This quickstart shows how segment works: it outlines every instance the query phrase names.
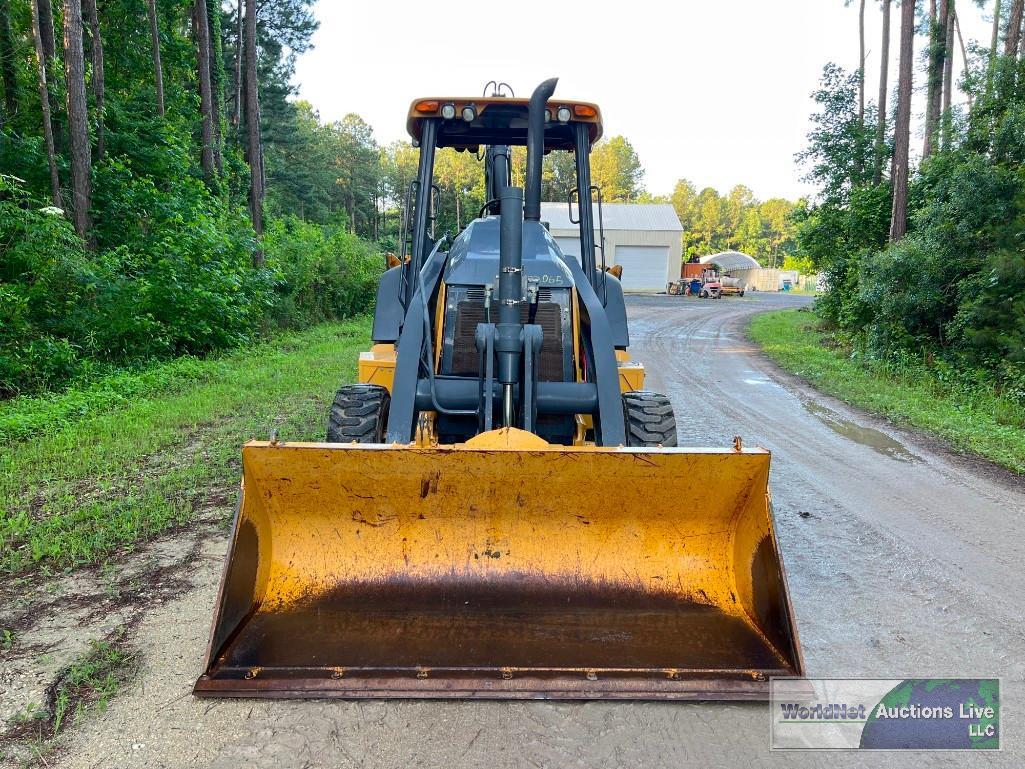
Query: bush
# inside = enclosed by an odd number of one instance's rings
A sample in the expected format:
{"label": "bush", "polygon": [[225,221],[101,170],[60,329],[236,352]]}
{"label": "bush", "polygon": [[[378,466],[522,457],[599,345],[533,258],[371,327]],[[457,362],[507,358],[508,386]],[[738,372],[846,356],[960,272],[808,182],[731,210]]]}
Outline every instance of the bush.
{"label": "bush", "polygon": [[960,275],[960,264],[946,259],[946,254],[920,235],[910,235],[886,250],[864,259],[861,264],[860,282],[856,299],[862,311],[858,323],[862,326],[870,348],[882,354],[890,351],[919,349],[945,337],[944,321],[950,319],[956,310],[955,284]]}
{"label": "bush", "polygon": [[339,228],[309,224],[292,216],[269,221],[263,241],[269,268],[274,272],[276,283],[275,299],[270,313],[279,327],[300,327],[331,319],[343,318],[367,311],[374,304],[377,284],[385,266],[383,256],[367,242]]}
{"label": "bush", "polygon": [[182,173],[165,187],[134,172],[126,159],[113,158],[96,167],[96,202],[107,212],[96,227],[97,248],[88,251],[62,212],[30,197],[19,179],[0,175],[0,397],[59,388],[73,381],[141,362],[186,354],[200,354],[249,342],[269,327],[299,327],[365,312],[373,306],[377,281],[383,269],[383,258],[370,244],[338,228],[307,224],[292,218],[269,221],[265,238],[266,267],[254,270],[251,259],[257,242],[244,211],[211,194],[203,181],[187,174],[187,158],[180,158]]}

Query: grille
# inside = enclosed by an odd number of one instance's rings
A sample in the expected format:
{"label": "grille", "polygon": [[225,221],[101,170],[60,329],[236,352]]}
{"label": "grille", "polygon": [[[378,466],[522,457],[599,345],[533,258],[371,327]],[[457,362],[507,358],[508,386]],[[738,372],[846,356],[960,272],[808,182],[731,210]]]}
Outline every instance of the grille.
{"label": "grille", "polygon": [[[533,323],[542,327],[543,337],[538,376],[539,381],[561,381],[565,380],[561,305],[550,301],[551,293],[546,289],[548,301],[541,301],[541,292]],[[457,304],[455,333],[453,341],[452,375],[478,377],[479,358],[475,343],[475,335],[477,324],[485,322],[484,303],[480,301],[461,301]],[[521,305],[521,322],[529,323],[529,306]]]}

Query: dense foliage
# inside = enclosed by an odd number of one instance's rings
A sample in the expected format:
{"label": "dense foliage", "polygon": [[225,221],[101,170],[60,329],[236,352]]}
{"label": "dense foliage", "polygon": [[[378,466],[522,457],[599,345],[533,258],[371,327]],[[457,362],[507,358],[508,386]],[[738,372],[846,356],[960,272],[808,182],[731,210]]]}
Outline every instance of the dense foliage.
{"label": "dense foliage", "polygon": [[752,190],[743,185],[735,185],[725,197],[712,188],[705,188],[698,192],[693,184],[684,178],[677,182],[671,200],[685,229],[683,249],[685,260],[723,251],[738,250],[753,256],[765,267],[778,267],[795,254],[793,215],[797,205],[780,197],[758,202]]}
{"label": "dense foliage", "polygon": [[[3,94],[0,128],[0,397],[57,387],[110,368],[189,353],[197,354],[245,343],[273,327],[295,327],[366,311],[373,303],[373,286],[384,262],[378,249],[356,235],[374,236],[375,198],[364,189],[364,166],[378,167],[378,153],[368,127],[353,115],[338,125],[322,126],[308,105],[291,101],[294,57],[308,47],[316,25],[306,0],[268,0],[260,4],[257,27],[261,130],[268,188],[266,229],[262,241],[255,236],[247,204],[250,173],[245,157],[246,125],[241,103],[239,17],[244,5],[162,0],[151,4],[157,20],[159,61],[153,52],[147,3],[99,0],[96,34],[88,20],[61,35],[70,5],[41,0],[0,1],[0,84]],[[80,197],[71,172],[75,161],[69,127],[76,119],[67,96],[75,33],[83,37],[88,108],[89,230],[77,233],[71,213]],[[50,54],[43,48],[54,152],[46,151],[35,27],[56,46]],[[202,103],[198,9],[209,11],[210,48],[206,63],[213,92],[210,106]],[[206,167],[203,118],[212,111],[215,167]],[[51,189],[48,156],[52,158],[61,189]],[[159,103],[157,79],[163,84],[164,104]],[[102,44],[102,62],[93,55]]]}
{"label": "dense foliage", "polygon": [[[407,141],[380,147],[371,127],[356,113],[325,123],[310,104],[293,98],[295,58],[309,48],[317,25],[308,0],[0,0],[0,397],[53,389],[113,368],[245,344],[272,328],[299,327],[368,310],[385,251],[401,250],[403,206],[418,163],[418,151]],[[741,184],[724,197],[681,180],[671,196],[657,198],[645,191],[642,162],[627,137],[611,135],[594,146],[591,158],[592,178],[607,202],[672,202],[684,223],[686,257],[738,247],[774,266],[793,253],[792,204],[782,200],[759,201]],[[443,149],[436,154],[436,233],[458,233],[486,203],[481,159],[473,153]],[[572,153],[546,155],[542,183],[545,200],[566,201],[577,187]],[[523,185],[525,149],[513,151],[513,183]]]}
{"label": "dense foliage", "polygon": [[814,205],[802,212],[798,240],[801,253],[823,271],[831,289],[816,305],[819,313],[853,354],[889,363],[925,366],[941,379],[956,380],[969,387],[993,387],[1025,405],[1025,145],[1025,66],[1016,43],[1002,56],[997,48],[977,50],[961,84],[970,104],[949,108],[935,124],[936,135],[911,179],[908,192],[908,234],[890,243],[892,185],[884,172],[875,184],[871,174],[874,109],[860,116],[857,100],[858,76],[828,65],[815,99],[819,109],[804,158],[822,192]]}

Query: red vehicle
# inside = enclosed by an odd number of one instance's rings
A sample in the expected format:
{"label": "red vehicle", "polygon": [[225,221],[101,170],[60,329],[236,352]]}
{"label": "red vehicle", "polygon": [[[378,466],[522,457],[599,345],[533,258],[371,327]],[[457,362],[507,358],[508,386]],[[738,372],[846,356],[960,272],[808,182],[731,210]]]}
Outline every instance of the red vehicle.
{"label": "red vehicle", "polygon": [[701,289],[699,294],[700,298],[720,298],[725,295],[736,295],[743,298],[745,291],[740,279],[728,276],[720,276],[717,267],[708,267],[703,272]]}
{"label": "red vehicle", "polygon": [[696,295],[702,298],[719,298],[724,295],[737,295],[742,297],[745,292],[740,279],[727,276],[720,276],[718,268],[713,265],[697,263],[685,263],[682,267],[682,275],[680,280],[669,283],[667,287],[667,293],[671,295],[683,295],[687,296]]}

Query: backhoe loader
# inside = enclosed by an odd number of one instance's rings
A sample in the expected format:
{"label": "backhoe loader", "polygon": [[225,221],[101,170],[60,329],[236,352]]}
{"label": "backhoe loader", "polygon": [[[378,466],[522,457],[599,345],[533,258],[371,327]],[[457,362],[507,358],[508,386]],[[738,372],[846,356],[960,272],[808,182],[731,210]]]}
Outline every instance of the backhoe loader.
{"label": "backhoe loader", "polygon": [[[481,98],[423,98],[412,102],[406,127],[419,151],[418,174],[408,190],[402,253],[380,279],[370,349],[359,357],[359,383],[341,386],[331,407],[326,442],[251,441],[243,447],[243,486],[203,672],[194,689],[201,696],[708,699],[766,698],[769,677],[803,675],[803,664],[768,497],[769,452],[759,447],[679,448],[671,401],[644,389],[644,367],[628,355],[630,340],[622,285],[604,260],[599,193],[591,181],[589,156],[603,129],[599,107],[587,102],[556,100],[554,78],[539,85],[528,100],[494,94]],[[434,158],[439,148],[476,152],[482,161],[488,201],[456,238],[435,237]],[[540,219],[542,157],[547,152],[570,152],[575,159],[576,187],[567,204],[580,232],[580,257],[565,255]],[[515,188],[511,147],[526,145],[525,189]]]}

